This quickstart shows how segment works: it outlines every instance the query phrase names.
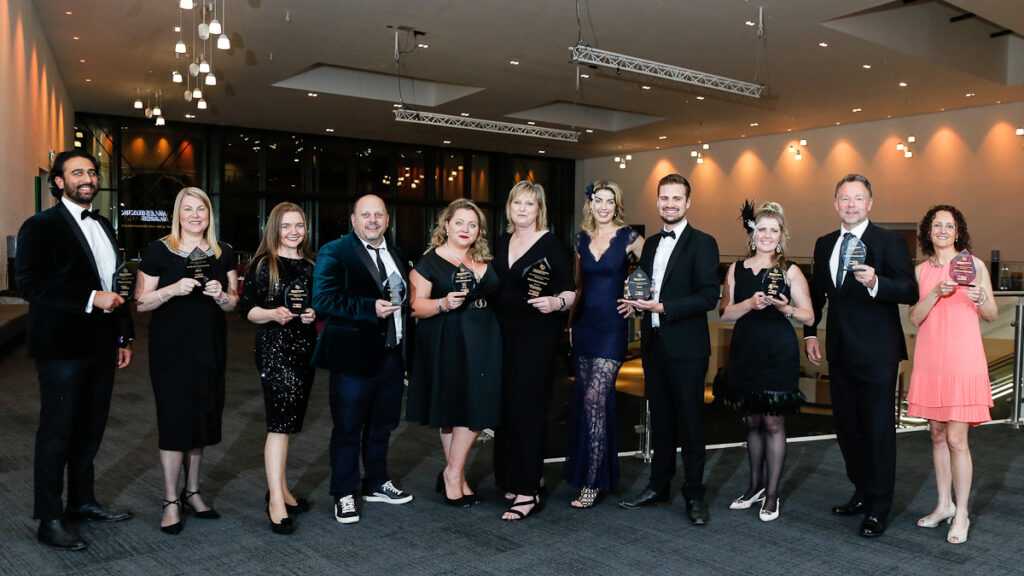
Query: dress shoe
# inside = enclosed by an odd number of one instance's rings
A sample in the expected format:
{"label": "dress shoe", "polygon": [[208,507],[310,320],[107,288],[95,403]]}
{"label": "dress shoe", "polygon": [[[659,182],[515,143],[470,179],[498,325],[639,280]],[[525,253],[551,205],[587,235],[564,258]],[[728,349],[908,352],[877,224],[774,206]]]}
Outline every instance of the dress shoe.
{"label": "dress shoe", "polygon": [[696,526],[705,526],[709,520],[709,514],[706,508],[703,500],[688,500],[686,503],[686,509],[687,515],[691,523]]}
{"label": "dress shoe", "polygon": [[868,537],[876,537],[882,535],[886,529],[885,522],[876,516],[867,515],[860,525],[859,532],[861,536]]}
{"label": "dress shoe", "polygon": [[[287,513],[291,516],[292,515],[304,513],[309,511],[310,507],[308,500],[304,498],[296,498],[296,505],[285,503]],[[265,502],[270,503],[270,493],[268,489],[265,496]]]}
{"label": "dress shoe", "polygon": [[73,551],[82,550],[87,549],[88,545],[74,530],[69,530],[65,528],[59,519],[53,520],[45,520],[41,521],[37,532],[37,540],[57,549]]}
{"label": "dress shoe", "polygon": [[194,496],[200,495],[200,491],[188,491],[187,489],[183,488],[179,496],[179,498],[183,506],[190,508],[196,518],[205,519],[220,519],[221,515],[212,507],[206,509],[201,511],[196,509],[189,501]]}
{"label": "dress shoe", "polygon": [[266,513],[273,532],[277,534],[282,534],[289,535],[293,533],[296,525],[289,516],[285,516],[279,523],[275,523],[270,515],[269,504],[267,504]]}
{"label": "dress shoe", "polygon": [[161,525],[160,528],[162,532],[172,535],[176,535],[182,532],[183,528],[183,523],[180,518],[182,514],[181,503],[179,499],[171,501],[164,499],[163,502],[162,509],[165,509],[169,506],[178,506],[179,510],[179,521],[173,524],[165,526]]}
{"label": "dress shoe", "polygon": [[832,515],[849,516],[863,514],[865,509],[865,502],[851,499],[849,502],[841,505],[832,506]]}
{"label": "dress shoe", "polygon": [[962,544],[967,542],[968,538],[968,533],[970,526],[970,520],[968,519],[962,531],[958,531],[953,527],[950,528],[947,534],[947,542],[953,544]]}
{"label": "dress shoe", "polygon": [[762,503],[759,513],[760,520],[764,522],[769,522],[779,518],[781,507],[781,498],[776,499],[775,509],[771,512],[766,508],[768,500],[765,498]]}
{"label": "dress shoe", "polygon": [[917,526],[925,528],[934,528],[944,521],[948,524],[951,523],[956,511],[956,507],[954,503],[950,503],[950,506],[942,513],[938,515],[933,514],[920,518],[917,522]]}
{"label": "dress shoe", "polygon": [[628,509],[636,509],[647,506],[663,506],[669,504],[669,497],[658,493],[652,489],[648,488],[635,498],[630,500],[620,500],[619,506]]}
{"label": "dress shoe", "polygon": [[69,520],[74,521],[117,522],[127,520],[132,517],[131,512],[109,512],[102,509],[96,504],[87,504],[76,508],[70,508],[65,511],[65,517]]}
{"label": "dress shoe", "polygon": [[749,509],[754,503],[763,501],[764,497],[765,489],[762,488],[748,499],[744,499],[743,495],[734,500],[730,505],[729,508],[733,510],[738,510]]}

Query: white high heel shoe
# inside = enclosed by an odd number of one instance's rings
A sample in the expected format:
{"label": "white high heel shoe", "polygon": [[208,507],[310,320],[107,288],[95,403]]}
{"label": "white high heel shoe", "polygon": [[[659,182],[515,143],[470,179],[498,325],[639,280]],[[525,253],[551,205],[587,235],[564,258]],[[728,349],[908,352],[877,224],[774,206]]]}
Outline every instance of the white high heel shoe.
{"label": "white high heel shoe", "polygon": [[925,528],[934,528],[944,521],[948,524],[951,524],[952,520],[955,515],[956,507],[954,503],[950,503],[949,508],[943,513],[938,516],[930,515],[920,518],[917,522],[917,526]]}
{"label": "white high heel shoe", "polygon": [[765,506],[767,503],[767,499],[765,498],[762,503],[759,513],[760,520],[764,522],[769,522],[779,518],[781,507],[781,498],[777,499],[775,510],[771,511],[766,510]]}
{"label": "white high heel shoe", "polygon": [[733,510],[739,510],[748,509],[756,502],[764,500],[765,489],[761,489],[753,495],[750,499],[744,500],[743,495],[734,500],[730,505],[729,508]]}

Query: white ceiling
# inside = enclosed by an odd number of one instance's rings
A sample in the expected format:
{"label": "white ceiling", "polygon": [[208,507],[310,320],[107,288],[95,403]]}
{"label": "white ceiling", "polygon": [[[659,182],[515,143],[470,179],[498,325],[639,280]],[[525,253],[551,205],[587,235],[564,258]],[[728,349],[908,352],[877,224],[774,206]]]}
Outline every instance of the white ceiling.
{"label": "white ceiling", "polygon": [[[185,112],[196,114],[195,122],[322,134],[331,127],[333,135],[435,145],[449,139],[452,147],[583,158],[827,126],[1024,100],[1024,42],[1019,34],[989,36],[1003,28],[1024,33],[1024,4],[1019,0],[955,0],[951,3],[923,0],[579,0],[582,28],[578,30],[575,0],[227,0],[224,24],[232,42],[231,51],[212,50],[218,86],[204,89],[211,108],[200,112],[182,99],[183,86],[171,83],[171,70],[187,68],[188,59],[176,60],[173,49],[179,17],[176,0],[49,0],[34,4],[76,111],[138,116],[131,106],[137,90],[163,90],[162,108],[169,122],[185,122]],[[578,39],[596,48],[765,85],[763,98],[753,99],[607,69],[580,68],[591,76],[576,90],[576,70],[568,50]],[[403,98],[437,98],[408,107],[424,111],[520,124],[531,118],[540,125],[581,131],[580,142],[572,143],[395,122],[392,105],[400,84],[395,72],[401,72]],[[399,44],[410,49],[419,42],[430,44],[394,60],[395,30],[400,25],[426,33],[400,32]],[[184,12],[184,38],[191,47],[192,13]],[[759,41],[755,25],[760,7],[764,12],[764,37]],[[970,11],[979,16],[951,22],[950,18]],[[582,130],[590,121],[603,123],[590,134]],[[314,86],[319,97],[306,96]]]}

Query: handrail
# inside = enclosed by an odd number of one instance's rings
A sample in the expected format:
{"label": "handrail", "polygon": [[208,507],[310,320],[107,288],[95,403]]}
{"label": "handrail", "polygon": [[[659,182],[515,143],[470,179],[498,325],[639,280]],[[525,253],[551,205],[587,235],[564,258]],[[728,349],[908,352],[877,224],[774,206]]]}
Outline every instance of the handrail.
{"label": "handrail", "polygon": [[1014,428],[1021,428],[1021,416],[1022,389],[1024,374],[1024,291],[993,291],[994,296],[998,298],[1017,298],[1015,318],[1011,324],[1014,328],[1013,369],[1013,402],[1011,422]]}

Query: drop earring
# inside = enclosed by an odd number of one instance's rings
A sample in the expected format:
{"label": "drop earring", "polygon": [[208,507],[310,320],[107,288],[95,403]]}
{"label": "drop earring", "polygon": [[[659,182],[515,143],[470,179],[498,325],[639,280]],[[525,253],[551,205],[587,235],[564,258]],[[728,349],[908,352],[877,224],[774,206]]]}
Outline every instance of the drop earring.
{"label": "drop earring", "polygon": [[755,251],[756,249],[756,243],[753,241],[751,241],[750,246],[751,251]]}
{"label": "drop earring", "polygon": [[775,250],[777,254],[781,254],[782,253],[782,249],[780,244],[777,244],[776,248]]}

